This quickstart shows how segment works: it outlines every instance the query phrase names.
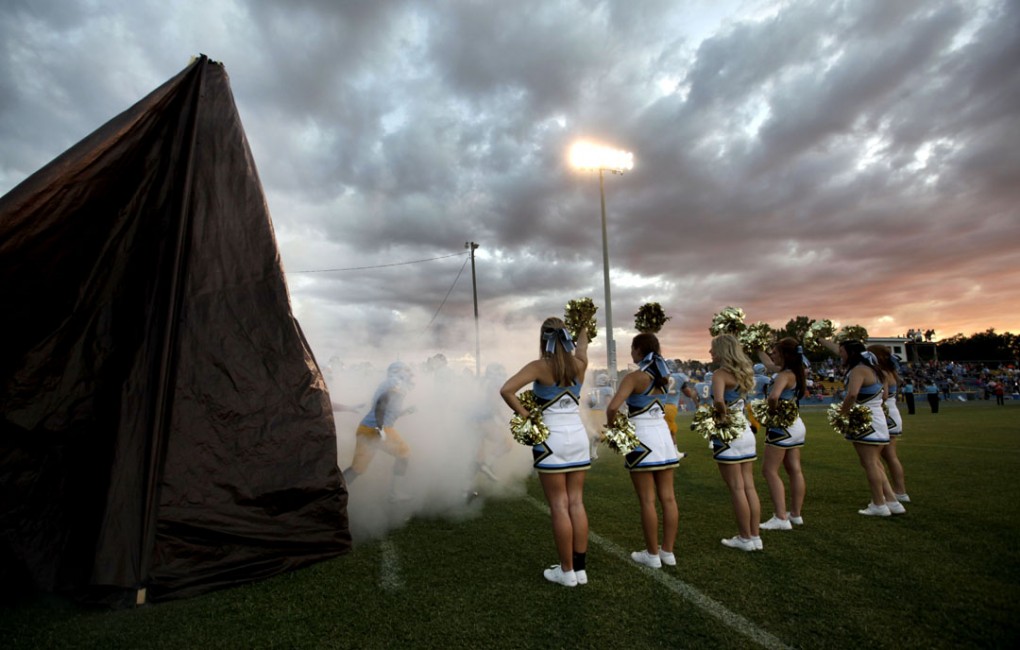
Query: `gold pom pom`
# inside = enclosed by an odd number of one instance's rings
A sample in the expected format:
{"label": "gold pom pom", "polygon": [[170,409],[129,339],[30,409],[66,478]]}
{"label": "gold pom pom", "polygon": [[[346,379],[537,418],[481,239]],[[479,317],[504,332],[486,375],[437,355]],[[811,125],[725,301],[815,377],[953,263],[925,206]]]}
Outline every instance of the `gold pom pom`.
{"label": "gold pom pom", "polygon": [[861,404],[856,404],[845,414],[841,413],[841,404],[831,404],[827,411],[827,416],[829,423],[836,432],[851,440],[865,436],[872,430],[872,416],[871,409]]}
{"label": "gold pom pom", "polygon": [[717,336],[725,333],[737,335],[745,329],[744,319],[745,315],[743,309],[736,307],[728,306],[714,316],[709,330],[712,336]]}
{"label": "gold pom pom", "polygon": [[832,321],[828,319],[822,319],[813,322],[809,327],[804,337],[803,345],[806,349],[813,350],[817,350],[821,348],[819,341],[821,339],[832,339],[835,335],[835,327]]}
{"label": "gold pom pom", "polygon": [[512,436],[518,443],[528,446],[533,446],[543,442],[549,437],[549,430],[543,421],[541,408],[533,391],[529,390],[519,394],[518,398],[522,405],[529,413],[528,418],[515,413],[510,421],[510,428]]}
{"label": "gold pom pom", "polygon": [[729,409],[725,417],[721,419],[712,405],[702,404],[696,411],[691,425],[691,429],[706,439],[716,438],[724,442],[729,442],[739,437],[744,430],[748,427],[748,423],[741,409]]}
{"label": "gold pom pom", "polygon": [[665,324],[671,317],[666,316],[660,304],[656,302],[651,302],[641,306],[635,316],[635,328],[638,332],[657,334]]}
{"label": "gold pom pom", "polygon": [[765,322],[759,321],[749,326],[738,334],[738,338],[745,352],[752,357],[754,352],[768,350],[773,345],[775,338],[775,330]]}
{"label": "gold pom pom", "polygon": [[571,300],[566,304],[564,321],[574,340],[578,340],[581,330],[587,330],[589,342],[594,340],[597,333],[597,323],[595,317],[597,308],[591,298],[585,297],[579,299]]}
{"label": "gold pom pom", "polygon": [[603,425],[602,431],[602,435],[611,450],[621,455],[626,455],[635,449],[641,443],[636,435],[634,425],[625,414],[617,412],[615,417],[611,425]]}
{"label": "gold pom pom", "polygon": [[776,412],[770,411],[768,401],[764,399],[758,399],[750,402],[750,407],[753,415],[761,424],[768,428],[786,428],[792,425],[796,420],[799,415],[799,411],[796,401],[783,399],[778,400]]}

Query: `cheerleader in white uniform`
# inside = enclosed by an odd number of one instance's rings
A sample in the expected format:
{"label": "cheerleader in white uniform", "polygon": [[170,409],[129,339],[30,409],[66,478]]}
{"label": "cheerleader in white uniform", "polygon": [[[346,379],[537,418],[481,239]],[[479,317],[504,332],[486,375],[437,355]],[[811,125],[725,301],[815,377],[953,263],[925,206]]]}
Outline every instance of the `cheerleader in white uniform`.
{"label": "cheerleader in white uniform", "polygon": [[897,405],[897,396],[899,385],[901,381],[898,370],[898,362],[887,345],[873,345],[866,348],[875,355],[879,367],[885,375],[885,385],[887,396],[885,403],[889,415],[887,423],[890,436],[890,442],[882,451],[881,456],[888,470],[889,480],[898,502],[908,503],[910,499],[906,491],[904,470],[897,453],[897,445],[903,430],[903,420]]}
{"label": "cheerleader in white uniform", "polygon": [[[866,350],[862,342],[854,340],[845,340],[838,344],[838,353],[847,371],[844,381],[847,391],[840,411],[845,414],[857,403],[866,406],[871,410],[872,422],[868,430],[847,437],[853,444],[866,475],[871,493],[871,501],[867,507],[858,511],[861,515],[886,517],[892,514],[903,514],[907,511],[896,499],[881,460],[882,449],[889,444],[889,432],[882,404],[885,398],[884,376],[874,355]],[[837,346],[824,339],[824,344],[831,349]]]}
{"label": "cheerleader in white uniform", "polygon": [[546,580],[570,587],[587,583],[585,562],[588,539],[588,520],[583,501],[583,490],[586,471],[590,467],[589,440],[579,412],[580,389],[587,365],[588,332],[582,327],[576,346],[562,319],[553,317],[543,321],[540,338],[540,358],[529,363],[506,381],[500,390],[501,397],[517,414],[527,417],[528,413],[515,394],[530,383],[543,412],[543,419],[550,431],[546,441],[533,447],[534,463],[551,512],[554,537],[560,563],[543,571]]}
{"label": "cheerleader in white uniform", "polygon": [[[641,522],[646,548],[631,554],[633,561],[657,569],[664,563],[671,566],[676,564],[674,549],[678,526],[678,509],[675,496],[673,476],[679,460],[674,440],[664,417],[664,409],[669,379],[669,369],[661,355],[659,341],[653,333],[641,333],[632,340],[631,353],[633,361],[638,364],[638,369],[624,377],[606,412],[608,422],[612,423],[625,400],[628,407],[628,415],[641,444],[624,458],[639,501]],[[660,549],[658,531],[657,501],[663,513],[662,545]]]}
{"label": "cheerleader in white uniform", "polygon": [[[723,545],[745,551],[762,550],[762,544],[759,534],[760,502],[754,483],[753,462],[756,458],[755,438],[748,424],[736,439],[726,442],[712,437],[713,456],[717,462],[722,476],[729,490],[739,535],[721,540]],[[713,339],[710,352],[712,360],[719,367],[712,376],[711,395],[716,411],[726,418],[733,412],[742,412],[744,408],[744,395],[754,388],[754,376],[751,362],[734,336],[723,333]]]}
{"label": "cheerleader in white uniform", "polygon": [[[764,458],[762,473],[768,484],[774,510],[774,516],[760,525],[763,530],[791,530],[793,525],[803,523],[802,510],[806,487],[800,460],[800,450],[805,441],[806,429],[799,414],[795,421],[787,427],[769,426],[766,431]],[[798,404],[805,393],[807,364],[801,347],[795,339],[787,337],[780,340],[771,351],[770,365],[778,370],[768,389],[768,405],[773,412],[778,408],[780,399]],[[787,511],[785,486],[779,472],[781,466],[786,470],[790,484],[790,509]]]}

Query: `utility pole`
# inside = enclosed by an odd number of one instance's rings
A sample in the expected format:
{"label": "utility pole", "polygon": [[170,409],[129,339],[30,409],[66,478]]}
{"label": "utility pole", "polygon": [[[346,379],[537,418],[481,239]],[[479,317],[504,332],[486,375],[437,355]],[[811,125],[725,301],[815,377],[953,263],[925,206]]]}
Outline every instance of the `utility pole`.
{"label": "utility pole", "polygon": [[475,328],[476,350],[476,380],[481,379],[480,364],[479,318],[475,262],[475,250],[480,246],[474,242],[465,242],[465,248],[468,249],[471,257],[472,277]]}

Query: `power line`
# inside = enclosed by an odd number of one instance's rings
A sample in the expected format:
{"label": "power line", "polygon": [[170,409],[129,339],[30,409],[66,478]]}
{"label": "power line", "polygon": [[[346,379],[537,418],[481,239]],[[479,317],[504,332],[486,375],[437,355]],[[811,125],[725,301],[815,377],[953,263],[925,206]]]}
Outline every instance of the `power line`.
{"label": "power line", "polygon": [[470,258],[466,258],[462,266],[454,280],[432,318],[427,325],[423,332],[423,334],[429,330],[432,324],[445,304],[449,296],[464,270]]}
{"label": "power line", "polygon": [[401,262],[386,264],[367,266],[353,267],[330,269],[324,269],[297,271],[291,271],[290,274],[313,273],[336,272],[392,267],[433,261],[463,255],[470,255],[464,251],[452,254],[431,258]]}

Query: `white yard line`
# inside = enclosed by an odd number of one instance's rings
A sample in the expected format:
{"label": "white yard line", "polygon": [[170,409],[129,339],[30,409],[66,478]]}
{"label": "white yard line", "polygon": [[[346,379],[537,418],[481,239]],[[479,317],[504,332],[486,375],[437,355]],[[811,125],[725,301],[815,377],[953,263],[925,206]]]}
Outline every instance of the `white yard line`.
{"label": "white yard line", "polygon": [[[642,566],[631,560],[629,553],[614,543],[589,530],[589,540],[602,549],[634,569],[640,571],[682,598],[719,620],[728,627],[766,648],[785,648],[789,647],[778,638],[757,626],[751,621],[729,610],[721,603],[707,596],[682,580],[665,571]],[[527,500],[548,515],[548,506],[528,495]]]}
{"label": "white yard line", "polygon": [[381,552],[380,585],[383,590],[391,592],[398,591],[403,588],[404,584],[400,574],[399,558],[395,547],[389,539],[385,539],[380,543]]}

